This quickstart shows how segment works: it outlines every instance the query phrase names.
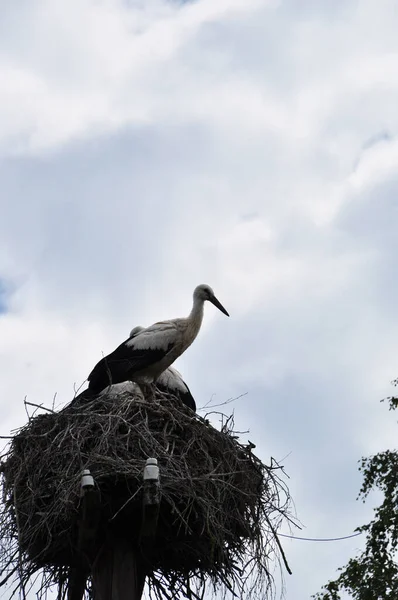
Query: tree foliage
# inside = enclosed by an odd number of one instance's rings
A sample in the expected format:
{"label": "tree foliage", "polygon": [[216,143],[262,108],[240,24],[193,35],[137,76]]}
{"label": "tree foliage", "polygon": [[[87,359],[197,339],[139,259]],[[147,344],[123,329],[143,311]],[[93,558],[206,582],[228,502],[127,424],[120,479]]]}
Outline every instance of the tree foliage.
{"label": "tree foliage", "polygon": [[[398,600],[398,567],[396,554],[398,543],[398,450],[387,450],[373,456],[361,459],[359,470],[363,472],[363,481],[358,498],[364,501],[372,490],[380,490],[383,495],[383,501],[374,511],[374,518],[367,524],[357,528],[356,531],[366,533],[366,543],[364,551],[358,556],[349,560],[345,566],[339,569],[340,575],[334,580],[326,584],[319,593],[313,597],[317,600],[341,600],[341,592],[348,592],[354,600]],[[386,399],[389,404],[389,410],[396,410],[398,406],[398,397],[391,397]],[[392,383],[397,387],[398,379]]]}

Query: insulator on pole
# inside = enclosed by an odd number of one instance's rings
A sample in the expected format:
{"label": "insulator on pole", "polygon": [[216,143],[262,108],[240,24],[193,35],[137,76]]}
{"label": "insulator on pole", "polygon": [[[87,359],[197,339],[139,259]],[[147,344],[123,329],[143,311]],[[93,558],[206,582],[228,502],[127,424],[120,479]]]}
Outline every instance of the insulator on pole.
{"label": "insulator on pole", "polygon": [[156,458],[148,458],[145,465],[144,470],[143,476],[144,482],[150,480],[154,481],[158,481],[159,479],[159,470],[158,463]]}
{"label": "insulator on pole", "polygon": [[81,484],[81,496],[83,496],[86,491],[94,489],[95,484],[94,483],[94,479],[91,474],[89,469],[85,469],[82,471]]}
{"label": "insulator on pole", "polygon": [[156,532],[158,518],[161,499],[160,479],[158,463],[156,458],[148,458],[146,461],[143,474],[143,494],[142,498],[143,504],[143,518],[141,532],[141,537],[146,540],[151,539],[153,540]]}

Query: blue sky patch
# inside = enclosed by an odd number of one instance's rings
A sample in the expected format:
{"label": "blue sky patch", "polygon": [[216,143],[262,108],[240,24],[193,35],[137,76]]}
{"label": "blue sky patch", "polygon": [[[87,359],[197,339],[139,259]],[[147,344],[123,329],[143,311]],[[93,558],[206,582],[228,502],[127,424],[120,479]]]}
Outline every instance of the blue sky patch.
{"label": "blue sky patch", "polygon": [[8,283],[4,280],[0,278],[0,314],[3,313],[7,312],[8,297],[9,295],[10,289]]}

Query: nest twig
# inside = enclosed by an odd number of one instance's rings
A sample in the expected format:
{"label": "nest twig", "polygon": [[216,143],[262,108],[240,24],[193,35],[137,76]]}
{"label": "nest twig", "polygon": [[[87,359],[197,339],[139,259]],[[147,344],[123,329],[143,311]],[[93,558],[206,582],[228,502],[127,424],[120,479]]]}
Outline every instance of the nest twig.
{"label": "nest twig", "polygon": [[[76,540],[79,509],[79,486],[82,469],[89,468],[101,493],[101,514],[97,545],[99,549],[108,535],[128,541],[145,562],[150,595],[159,598],[200,598],[208,587],[227,590],[241,598],[247,596],[262,598],[272,592],[274,564],[285,560],[276,532],[282,523],[290,519],[290,496],[278,464],[265,465],[247,448],[238,442],[232,417],[226,418],[220,431],[185,407],[176,399],[156,391],[152,398],[144,399],[141,395],[128,392],[104,395],[88,403],[73,402],[59,412],[48,412],[35,416],[12,437],[1,463],[3,498],[0,523],[2,585],[13,580],[22,591],[39,571],[43,573],[41,596],[53,585],[57,585],[59,600],[65,596],[69,571],[77,562]],[[147,457],[157,457],[160,469],[162,498],[155,543],[149,551],[139,544],[142,513],[142,473]],[[92,596],[89,583],[86,594]]]}

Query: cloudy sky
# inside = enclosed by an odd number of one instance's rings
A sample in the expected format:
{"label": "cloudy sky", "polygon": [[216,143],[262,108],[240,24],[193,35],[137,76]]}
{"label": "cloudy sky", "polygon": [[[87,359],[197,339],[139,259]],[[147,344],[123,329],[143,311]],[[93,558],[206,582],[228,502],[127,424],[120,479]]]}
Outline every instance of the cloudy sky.
{"label": "cloudy sky", "polygon": [[[346,536],[372,515],[371,507],[355,501],[361,481],[356,460],[395,443],[395,419],[378,400],[392,392],[389,383],[398,373],[398,268],[398,14],[394,0],[299,0],[197,0],[191,3],[163,0],[16,0],[4,3],[0,24],[0,395],[3,435],[26,421],[22,398],[50,405],[56,392],[59,405],[68,402],[99,358],[124,340],[132,327],[189,313],[193,288],[199,283],[209,283],[232,316],[229,320],[209,304],[200,338],[177,363],[200,407],[213,396],[218,402],[246,393],[234,406],[237,426],[257,445],[256,452],[266,463],[270,456],[282,460],[290,477],[289,484],[305,537]],[[364,542],[357,539],[325,544],[283,540],[293,575],[285,577],[287,600],[308,600]]]}

